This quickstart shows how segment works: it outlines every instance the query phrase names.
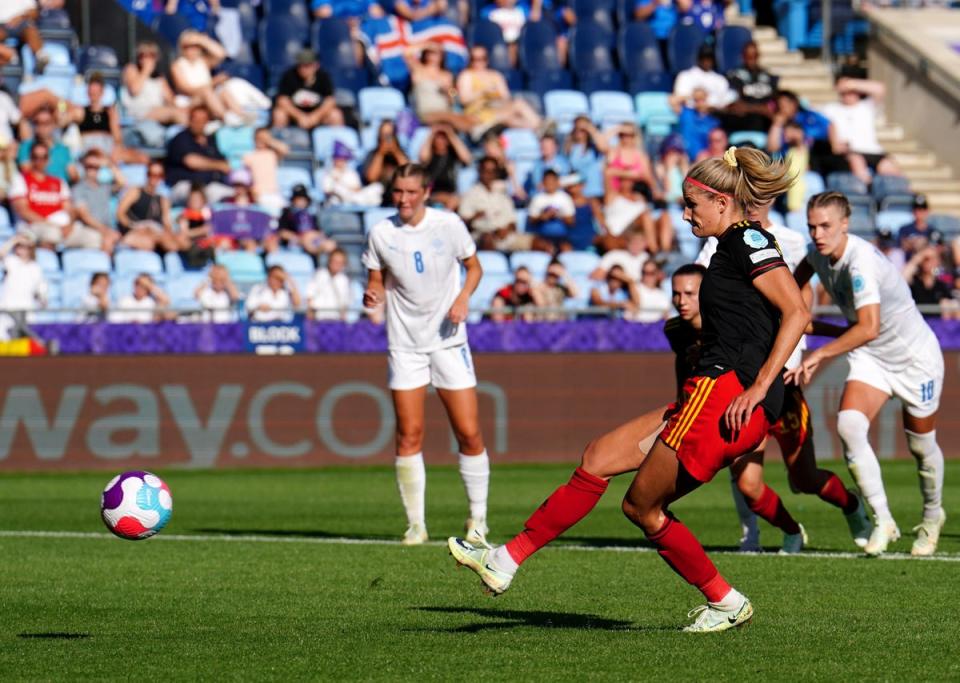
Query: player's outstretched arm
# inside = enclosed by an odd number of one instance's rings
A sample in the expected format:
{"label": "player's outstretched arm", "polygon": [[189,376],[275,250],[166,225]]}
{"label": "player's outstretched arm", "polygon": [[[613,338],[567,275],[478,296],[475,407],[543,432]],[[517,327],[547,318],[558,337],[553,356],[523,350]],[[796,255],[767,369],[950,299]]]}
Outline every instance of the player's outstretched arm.
{"label": "player's outstretched arm", "polygon": [[880,304],[868,304],[856,309],[858,319],[854,324],[847,328],[834,340],[807,355],[799,367],[791,371],[788,381],[808,383],[819,365],[823,361],[853,350],[873,340],[878,336],[880,327]]}

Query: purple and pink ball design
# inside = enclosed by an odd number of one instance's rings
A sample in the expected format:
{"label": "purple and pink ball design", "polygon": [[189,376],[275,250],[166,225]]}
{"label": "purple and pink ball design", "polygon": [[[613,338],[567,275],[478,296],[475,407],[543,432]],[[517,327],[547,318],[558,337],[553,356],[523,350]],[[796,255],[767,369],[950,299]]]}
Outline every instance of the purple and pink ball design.
{"label": "purple and pink ball design", "polygon": [[144,471],[128,471],[114,477],[104,489],[101,500],[101,516],[108,529],[117,536],[130,540],[139,540],[151,537],[160,531],[168,522],[172,513],[172,497],[168,485],[154,474]]}

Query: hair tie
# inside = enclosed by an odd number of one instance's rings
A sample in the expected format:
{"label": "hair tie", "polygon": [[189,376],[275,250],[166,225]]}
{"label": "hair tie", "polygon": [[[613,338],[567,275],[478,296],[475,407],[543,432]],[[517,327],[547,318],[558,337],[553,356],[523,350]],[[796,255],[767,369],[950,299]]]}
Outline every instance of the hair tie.
{"label": "hair tie", "polygon": [[738,168],[738,163],[736,157],[737,146],[730,146],[723,155],[723,159],[726,164],[732,168]]}

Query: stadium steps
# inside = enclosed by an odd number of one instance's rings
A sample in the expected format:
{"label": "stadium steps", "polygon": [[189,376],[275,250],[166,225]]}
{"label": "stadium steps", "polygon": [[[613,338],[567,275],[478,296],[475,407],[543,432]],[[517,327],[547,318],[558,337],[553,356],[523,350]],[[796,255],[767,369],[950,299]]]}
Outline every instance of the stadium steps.
{"label": "stadium steps", "polygon": [[[727,11],[727,23],[742,25],[750,28],[760,51],[761,64],[780,77],[780,87],[794,91],[814,108],[836,101],[832,71],[818,58],[805,58],[800,51],[789,52],[785,40],[771,27],[755,27],[752,16],[738,16],[736,3],[731,3]],[[916,192],[926,194],[934,212],[960,216],[960,181],[955,176],[952,168],[938,159],[934,153],[906,135],[902,127],[890,122],[878,124],[878,137],[885,150],[895,158]]]}

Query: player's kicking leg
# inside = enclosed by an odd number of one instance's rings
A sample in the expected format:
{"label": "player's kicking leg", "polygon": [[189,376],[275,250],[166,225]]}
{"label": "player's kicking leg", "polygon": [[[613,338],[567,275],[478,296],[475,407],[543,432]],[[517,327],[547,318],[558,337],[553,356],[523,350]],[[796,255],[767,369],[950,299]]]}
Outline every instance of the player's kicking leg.
{"label": "player's kicking leg", "polygon": [[395,468],[398,488],[408,521],[408,527],[402,539],[403,545],[416,545],[424,543],[428,538],[425,516],[425,497],[426,477],[422,451],[424,428],[424,406],[427,389],[425,385],[414,389],[393,390],[392,394],[396,418],[396,451]]}
{"label": "player's kicking leg", "polygon": [[460,538],[448,538],[448,549],[458,563],[471,569],[480,576],[483,588],[488,594],[499,595],[508,589],[519,566],[538,550],[559,536],[586,516],[595,506],[607,488],[609,479],[619,474],[636,470],[641,463],[663,425],[663,417],[666,407],[661,407],[627,423],[591,442],[585,450],[581,464],[568,482],[553,492],[526,522],[524,530],[506,544],[492,549],[478,548]]}

